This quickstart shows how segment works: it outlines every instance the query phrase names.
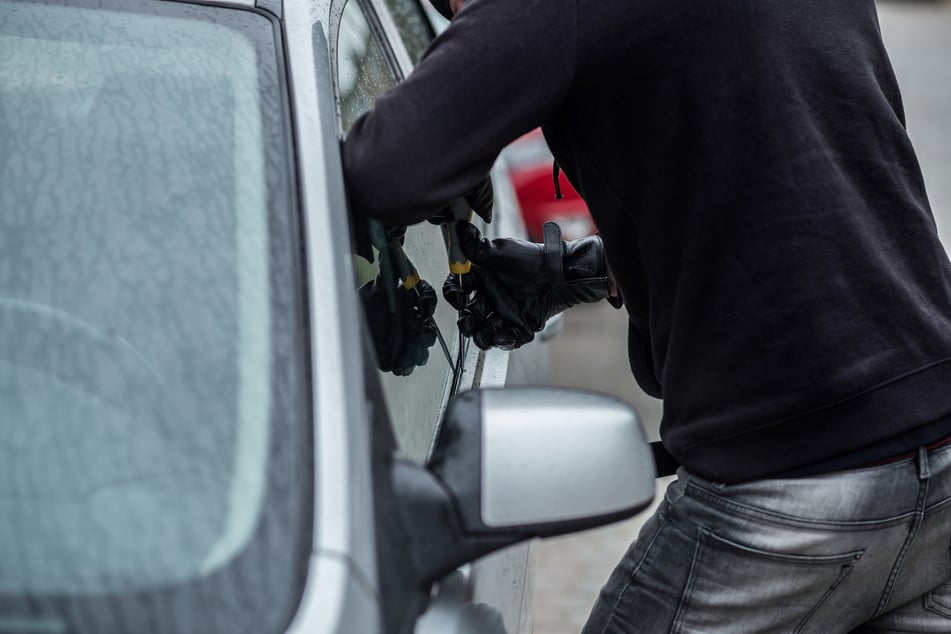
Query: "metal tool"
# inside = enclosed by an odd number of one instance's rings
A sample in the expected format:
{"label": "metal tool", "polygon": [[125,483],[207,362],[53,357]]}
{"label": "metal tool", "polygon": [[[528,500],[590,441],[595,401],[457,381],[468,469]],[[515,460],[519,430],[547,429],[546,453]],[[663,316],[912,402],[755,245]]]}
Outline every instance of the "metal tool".
{"label": "metal tool", "polygon": [[[390,247],[396,257],[398,273],[404,288],[419,293],[418,285],[421,278],[417,270],[403,248],[398,242],[394,242]],[[432,325],[444,354],[450,367],[454,365],[451,353],[445,340],[440,330],[433,317],[429,316],[428,321]]]}
{"label": "metal tool", "polygon": [[[458,307],[464,306],[466,299],[462,277],[469,274],[471,269],[471,263],[461,249],[457,229],[457,223],[463,220],[468,222],[472,220],[473,212],[467,201],[462,197],[452,200],[449,206],[450,214],[450,220],[441,225],[448,258],[450,276],[455,276],[455,294],[459,296],[449,302]],[[459,331],[458,338],[458,348],[459,352],[454,369],[452,392],[456,391],[461,378],[463,361],[466,355],[467,341],[464,335]],[[462,308],[458,308],[460,318],[462,315]],[[444,286],[444,296],[448,292]]]}

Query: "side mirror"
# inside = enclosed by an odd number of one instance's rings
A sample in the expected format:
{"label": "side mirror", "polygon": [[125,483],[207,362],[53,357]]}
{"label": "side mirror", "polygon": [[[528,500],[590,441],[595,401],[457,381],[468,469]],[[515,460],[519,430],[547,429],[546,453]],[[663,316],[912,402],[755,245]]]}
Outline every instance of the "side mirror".
{"label": "side mirror", "polygon": [[506,546],[535,537],[545,537],[586,529],[629,517],[648,507],[654,495],[654,467],[652,454],[633,408],[614,398],[587,392],[554,388],[504,388],[467,391],[457,396],[448,407],[426,469],[405,461],[394,462],[394,484],[414,539],[414,556],[421,583],[432,582],[466,562]]}

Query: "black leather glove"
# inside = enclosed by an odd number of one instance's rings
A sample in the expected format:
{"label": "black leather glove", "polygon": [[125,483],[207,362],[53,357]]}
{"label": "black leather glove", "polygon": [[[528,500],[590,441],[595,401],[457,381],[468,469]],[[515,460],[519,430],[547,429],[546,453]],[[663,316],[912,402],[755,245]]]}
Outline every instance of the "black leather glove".
{"label": "black leather glove", "polygon": [[486,178],[473,188],[464,194],[464,198],[472,210],[487,223],[491,223],[493,215],[494,197],[494,193],[493,184],[490,176],[486,176]]}
{"label": "black leather glove", "polygon": [[462,312],[458,325],[463,334],[470,337],[481,348],[500,347],[506,349],[518,348],[533,339],[535,333],[542,330],[548,318],[576,304],[596,302],[609,296],[609,280],[600,237],[596,235],[569,242],[562,241],[559,226],[550,222],[544,226],[544,244],[512,239],[485,240],[476,227],[468,223],[459,223],[457,227],[461,248],[473,265],[470,273],[460,276],[450,275],[443,287],[444,298]]}
{"label": "black leather glove", "polygon": [[443,224],[449,222],[454,222],[463,218],[468,219],[470,209],[487,223],[491,223],[493,217],[494,193],[492,181],[490,176],[486,176],[486,178],[459,198],[452,201],[439,213],[430,218],[429,221],[434,224]]}

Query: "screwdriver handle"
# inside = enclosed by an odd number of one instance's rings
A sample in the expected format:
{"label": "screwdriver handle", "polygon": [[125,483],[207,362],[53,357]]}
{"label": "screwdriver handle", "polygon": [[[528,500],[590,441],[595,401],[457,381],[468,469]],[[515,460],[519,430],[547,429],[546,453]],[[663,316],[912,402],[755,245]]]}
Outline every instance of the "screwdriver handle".
{"label": "screwdriver handle", "polygon": [[450,203],[450,210],[452,214],[452,220],[442,225],[442,231],[448,255],[450,273],[458,275],[468,274],[471,268],[471,263],[462,251],[459,242],[456,226],[457,221],[462,220],[471,221],[473,213],[465,199],[457,198]]}
{"label": "screwdriver handle", "polygon": [[397,258],[397,263],[399,274],[403,287],[409,290],[414,288],[420,283],[420,277],[417,270],[403,248],[398,242],[393,242],[394,248]]}

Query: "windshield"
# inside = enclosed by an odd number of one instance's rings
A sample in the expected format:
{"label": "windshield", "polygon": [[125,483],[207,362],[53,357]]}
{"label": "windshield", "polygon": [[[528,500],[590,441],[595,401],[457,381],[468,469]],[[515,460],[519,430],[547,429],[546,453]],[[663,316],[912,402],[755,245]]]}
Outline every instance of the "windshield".
{"label": "windshield", "polygon": [[299,594],[310,536],[309,469],[299,319],[287,128],[276,27],[262,15],[245,11],[145,0],[59,2],[0,2],[0,632],[271,632],[288,622]]}

